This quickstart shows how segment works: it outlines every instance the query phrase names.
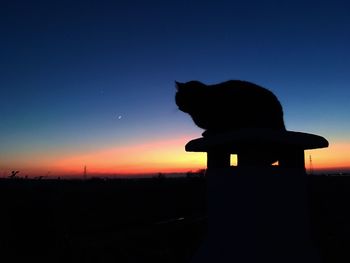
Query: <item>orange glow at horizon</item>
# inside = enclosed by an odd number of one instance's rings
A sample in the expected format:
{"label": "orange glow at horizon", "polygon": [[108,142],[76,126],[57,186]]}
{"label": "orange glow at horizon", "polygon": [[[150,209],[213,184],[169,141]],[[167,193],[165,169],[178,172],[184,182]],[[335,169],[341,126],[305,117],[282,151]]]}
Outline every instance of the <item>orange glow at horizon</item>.
{"label": "orange glow at horizon", "polygon": [[[27,174],[32,175],[70,175],[74,176],[83,174],[85,164],[87,167],[88,174],[122,175],[162,173],[168,173],[194,171],[201,169],[206,168],[206,153],[196,153],[186,152],[184,148],[185,144],[194,137],[190,136],[183,136],[175,139],[164,139],[120,147],[120,146],[99,150],[87,152],[64,154],[50,153],[32,154],[29,159],[23,156],[7,161],[6,166],[2,165],[0,169],[4,175],[13,170],[20,170],[23,176]],[[313,167],[314,171],[331,170],[350,170],[350,142],[339,141],[337,142],[331,142],[329,148],[311,150],[305,151],[305,166],[307,170],[310,168],[309,157],[311,154]],[[231,155],[231,163],[233,166],[237,162],[236,156]]]}
{"label": "orange glow at horizon", "polygon": [[343,142],[340,141],[336,142],[330,142],[329,148],[310,150],[305,151],[305,165],[306,169],[310,169],[309,159],[310,155],[312,159],[312,163],[314,170],[327,170],[346,169],[350,170],[350,142]]}
{"label": "orange glow at horizon", "polygon": [[189,153],[184,151],[184,146],[188,139],[184,138],[177,139],[154,141],[132,146],[111,148],[100,151],[75,155],[61,159],[55,163],[55,169],[61,171],[66,174],[81,174],[84,165],[86,165],[89,173],[98,174],[142,174],[162,172],[186,172],[205,168],[206,160],[206,153]]}

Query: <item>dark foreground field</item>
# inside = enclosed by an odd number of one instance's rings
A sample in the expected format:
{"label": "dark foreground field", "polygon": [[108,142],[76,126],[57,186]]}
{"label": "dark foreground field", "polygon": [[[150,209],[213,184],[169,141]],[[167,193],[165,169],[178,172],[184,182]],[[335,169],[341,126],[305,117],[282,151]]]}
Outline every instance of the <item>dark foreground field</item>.
{"label": "dark foreground field", "polygon": [[32,258],[31,262],[74,262],[78,263],[91,262],[188,262],[205,234],[206,229],[205,208],[205,184],[204,179],[177,179],[114,180],[89,180],[85,181],[51,180],[0,180],[1,209],[0,226],[0,262],[27,262]]}
{"label": "dark foreground field", "polygon": [[[0,199],[1,205],[0,228],[0,262],[102,262],[189,262],[206,234],[206,193],[205,178],[177,179],[108,180],[69,181],[65,180],[0,180]],[[311,213],[315,240],[322,253],[323,263],[350,262],[350,177],[312,177],[309,186]]]}

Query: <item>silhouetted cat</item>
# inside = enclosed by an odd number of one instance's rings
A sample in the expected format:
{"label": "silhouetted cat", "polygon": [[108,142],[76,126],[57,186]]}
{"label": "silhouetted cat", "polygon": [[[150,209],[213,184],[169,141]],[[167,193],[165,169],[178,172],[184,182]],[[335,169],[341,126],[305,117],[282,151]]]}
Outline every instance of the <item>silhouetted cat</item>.
{"label": "silhouetted cat", "polygon": [[234,80],[228,81],[213,85],[206,85],[198,81],[191,81],[184,83],[176,82],[177,90],[175,100],[180,110],[189,114],[197,126],[206,130],[203,135],[205,136],[230,131],[234,131],[243,128],[267,128],[275,130],[285,130],[282,107],[276,96],[269,90],[255,84],[246,81]]}

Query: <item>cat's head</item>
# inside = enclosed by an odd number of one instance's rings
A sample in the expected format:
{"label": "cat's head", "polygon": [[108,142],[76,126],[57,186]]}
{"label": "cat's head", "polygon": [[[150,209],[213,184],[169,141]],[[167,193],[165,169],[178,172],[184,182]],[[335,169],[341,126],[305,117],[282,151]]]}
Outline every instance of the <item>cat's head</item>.
{"label": "cat's head", "polygon": [[193,120],[200,128],[205,128],[209,125],[205,122],[208,120],[203,119],[203,115],[207,115],[209,110],[208,105],[209,92],[208,86],[198,81],[190,81],[185,83],[175,82],[177,90],[175,97],[176,104],[180,110],[186,113],[190,114]]}

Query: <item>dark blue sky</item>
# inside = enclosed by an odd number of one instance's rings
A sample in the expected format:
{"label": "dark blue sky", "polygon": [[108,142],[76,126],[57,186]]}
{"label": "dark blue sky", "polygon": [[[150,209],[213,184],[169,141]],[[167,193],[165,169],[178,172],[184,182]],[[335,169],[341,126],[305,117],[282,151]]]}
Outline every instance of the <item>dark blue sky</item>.
{"label": "dark blue sky", "polygon": [[348,1],[176,1],[1,1],[0,12],[1,29],[0,56],[0,91],[0,156],[4,160],[0,169],[7,169],[6,162],[15,163],[16,156],[21,155],[23,159],[49,152],[55,155],[100,149],[158,139],[166,139],[186,134],[200,135],[201,130],[196,128],[188,116],[178,111],[174,102],[174,80],[187,81],[196,79],[209,84],[232,79],[248,80],[271,89],[279,98],[284,108],[287,129],[322,134],[330,140],[350,144],[349,104],[350,92],[349,84],[350,78],[350,21]]}

